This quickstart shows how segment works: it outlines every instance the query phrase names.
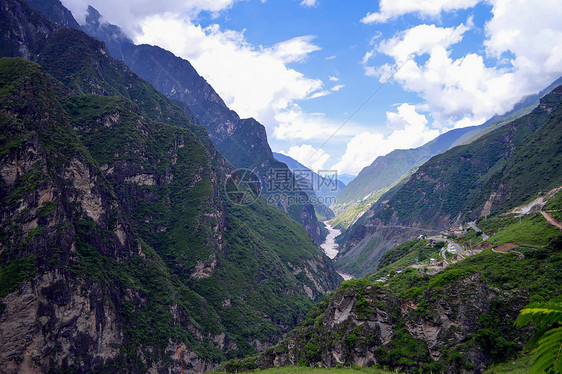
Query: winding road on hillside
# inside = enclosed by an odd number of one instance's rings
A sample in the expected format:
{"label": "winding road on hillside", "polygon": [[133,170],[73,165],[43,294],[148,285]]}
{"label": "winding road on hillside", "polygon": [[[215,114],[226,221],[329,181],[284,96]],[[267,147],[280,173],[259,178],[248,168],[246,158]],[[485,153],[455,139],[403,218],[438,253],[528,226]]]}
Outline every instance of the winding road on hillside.
{"label": "winding road on hillside", "polygon": [[475,222],[468,222],[468,225],[472,228],[477,232],[481,232],[482,233],[482,237],[483,241],[485,241],[489,239],[488,235],[487,235],[481,230],[476,226]]}
{"label": "winding road on hillside", "polygon": [[551,214],[547,212],[541,211],[541,213],[548,222],[552,225],[553,225],[562,230],[562,224],[555,219]]}

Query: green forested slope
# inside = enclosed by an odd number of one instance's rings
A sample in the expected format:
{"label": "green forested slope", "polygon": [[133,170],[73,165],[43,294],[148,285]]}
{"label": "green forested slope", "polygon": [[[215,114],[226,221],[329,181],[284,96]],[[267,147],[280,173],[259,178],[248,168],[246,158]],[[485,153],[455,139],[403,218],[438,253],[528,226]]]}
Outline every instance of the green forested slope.
{"label": "green forested slope", "polygon": [[[382,197],[348,230],[337,241],[346,244],[338,260],[343,271],[354,269],[366,261],[360,259],[371,256],[373,245],[382,251],[391,249],[375,243],[370,246],[370,237],[378,238],[389,230],[404,230],[404,241],[413,237],[405,231],[417,229],[413,234],[418,235],[420,230],[441,230],[522,204],[538,193],[545,192],[562,185],[562,128],[561,124],[562,102],[562,87],[558,87],[541,99],[541,104],[530,113],[483,136],[472,143],[456,147],[433,158],[420,167],[405,183],[392,189]],[[360,274],[372,271],[376,263],[371,263]]]}
{"label": "green forested slope", "polygon": [[[248,368],[264,368],[280,365],[300,364],[310,366],[372,365],[382,369],[412,373],[482,372],[495,365],[501,372],[508,371],[510,365],[521,371],[530,367],[528,358],[518,359],[524,352],[524,346],[533,334],[532,328],[516,328],[514,322],[521,309],[530,302],[548,300],[562,293],[562,232],[550,224],[538,212],[516,219],[503,214],[480,220],[477,224],[491,235],[487,249],[450,266],[434,275],[409,267],[398,273],[388,270],[408,262],[410,257],[417,257],[428,249],[426,240],[417,240],[405,243],[388,252],[378,268],[390,277],[382,283],[378,273],[366,278],[344,282],[336,292],[327,296],[297,329],[293,330],[282,342],[258,356],[228,363],[225,368],[232,371]],[[506,242],[515,244],[510,252],[494,252],[490,248]]]}
{"label": "green forested slope", "polygon": [[[45,34],[44,53],[39,50],[38,59],[54,77],[44,72],[40,66],[21,59],[0,60],[2,139],[0,196],[3,200],[0,279],[11,279],[2,285],[0,327],[1,372],[17,372],[32,338],[42,342],[32,367],[41,371],[67,370],[141,372],[151,367],[201,370],[211,368],[222,359],[247,354],[264,344],[270,344],[304,317],[314,298],[338,285],[339,279],[329,261],[300,225],[263,200],[250,207],[232,205],[221,190],[230,166],[218,154],[201,128],[191,124],[183,111],[106,54],[102,45],[79,31],[60,30]],[[75,323],[67,322],[60,308],[68,310]],[[11,326],[24,316],[24,322],[17,330]],[[97,326],[85,328],[88,320],[96,321]],[[10,6],[25,6],[19,2],[7,0]],[[10,331],[29,331],[15,337]]]}

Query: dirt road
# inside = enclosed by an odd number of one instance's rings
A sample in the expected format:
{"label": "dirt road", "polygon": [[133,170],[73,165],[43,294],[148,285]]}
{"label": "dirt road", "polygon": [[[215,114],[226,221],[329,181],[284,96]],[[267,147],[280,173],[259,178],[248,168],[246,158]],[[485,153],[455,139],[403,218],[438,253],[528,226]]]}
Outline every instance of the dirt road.
{"label": "dirt road", "polygon": [[541,211],[541,213],[549,223],[557,227],[562,230],[562,224],[555,219],[553,218],[551,214],[547,212]]}

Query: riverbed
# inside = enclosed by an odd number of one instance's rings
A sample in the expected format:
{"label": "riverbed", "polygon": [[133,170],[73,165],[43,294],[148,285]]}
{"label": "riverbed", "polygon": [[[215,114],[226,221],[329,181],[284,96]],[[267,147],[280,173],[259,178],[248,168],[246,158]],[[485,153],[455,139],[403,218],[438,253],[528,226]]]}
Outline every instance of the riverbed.
{"label": "riverbed", "polygon": [[335,242],[335,238],[341,234],[340,230],[334,228],[326,222],[324,223],[329,231],[329,233],[321,247],[327,256],[331,259],[335,258],[339,251],[339,245]]}
{"label": "riverbed", "polygon": [[[342,234],[340,230],[334,228],[326,222],[324,222],[329,232],[323,244],[320,246],[325,253],[329,258],[333,260],[337,255],[339,251],[339,245],[335,242],[336,237]],[[353,279],[354,277],[352,275],[340,272],[337,273],[345,280]]]}

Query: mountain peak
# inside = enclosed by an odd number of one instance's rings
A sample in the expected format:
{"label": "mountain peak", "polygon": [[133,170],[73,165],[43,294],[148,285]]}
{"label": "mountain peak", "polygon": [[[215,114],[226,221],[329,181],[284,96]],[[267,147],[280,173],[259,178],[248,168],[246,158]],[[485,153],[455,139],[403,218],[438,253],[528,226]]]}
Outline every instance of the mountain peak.
{"label": "mountain peak", "polygon": [[121,47],[122,43],[129,44],[133,44],[132,40],[117,26],[106,22],[97,9],[90,5],[89,4],[87,11],[85,22],[81,27],[82,30],[94,38],[104,41],[108,46],[112,54]]}

